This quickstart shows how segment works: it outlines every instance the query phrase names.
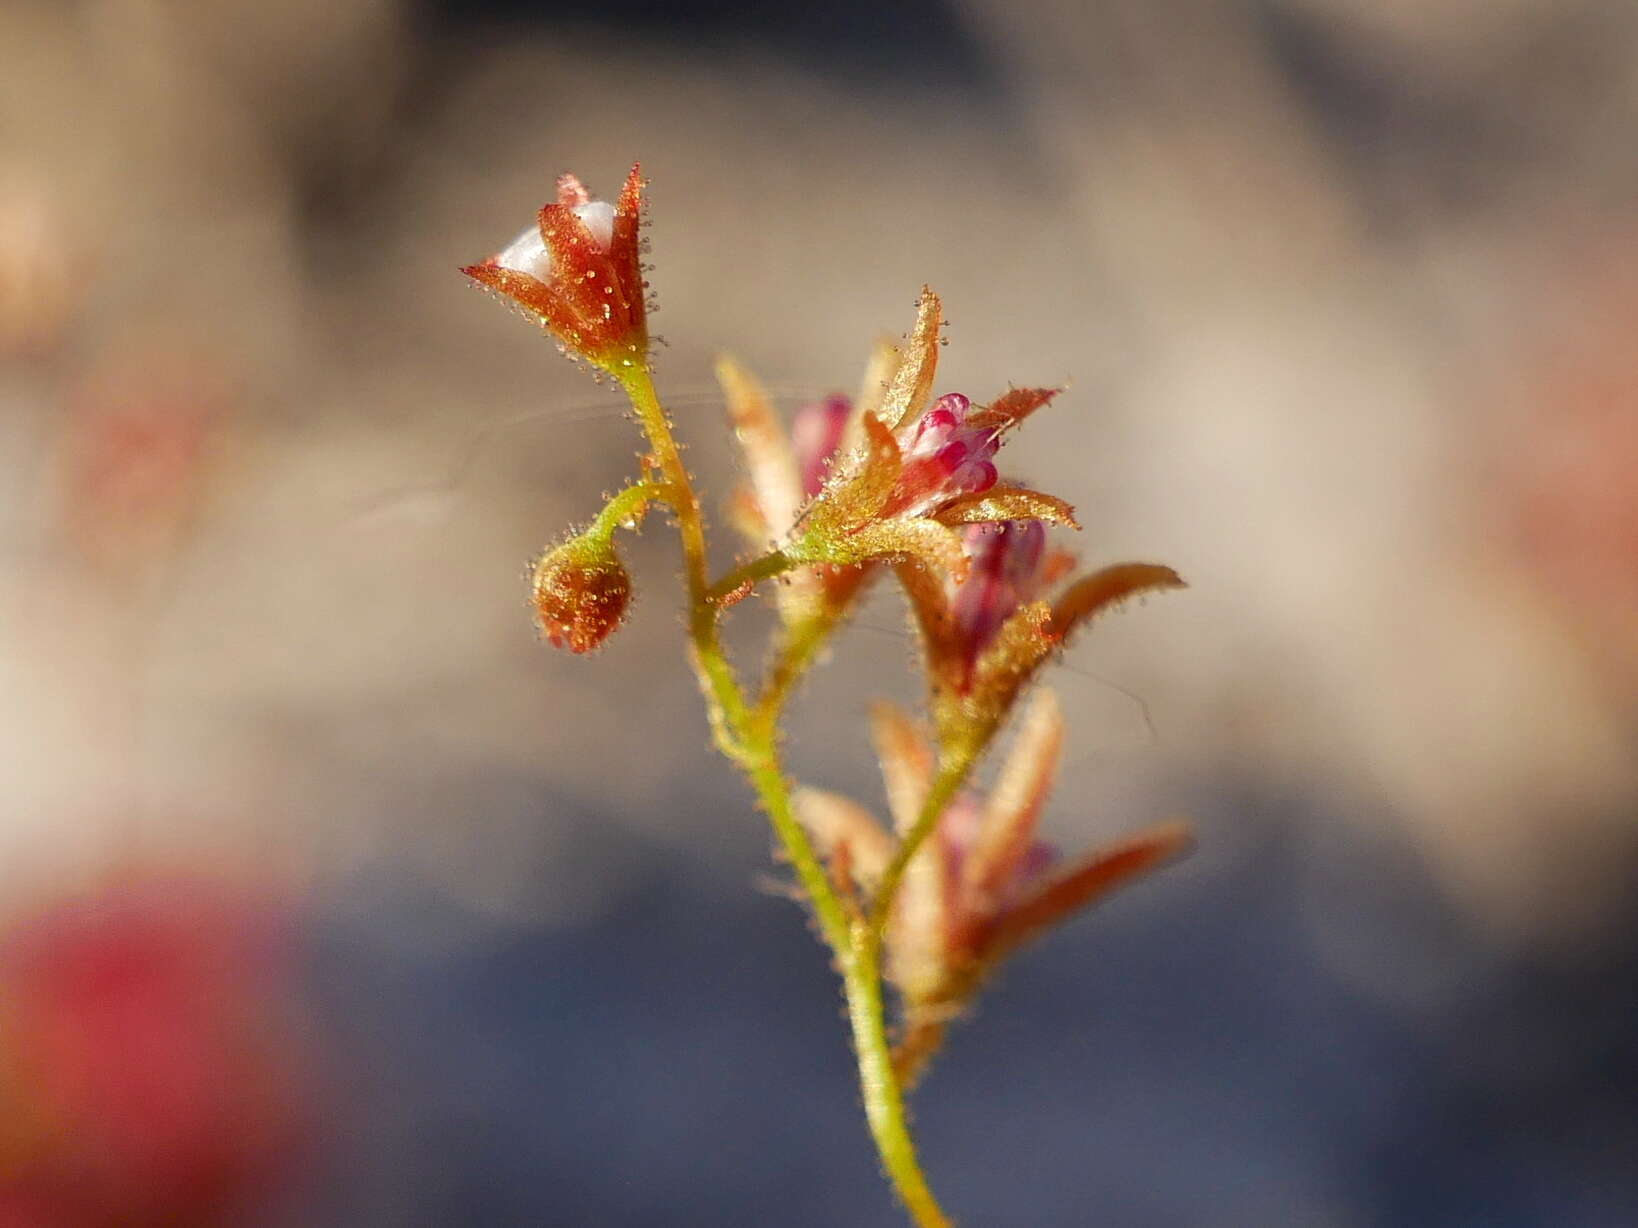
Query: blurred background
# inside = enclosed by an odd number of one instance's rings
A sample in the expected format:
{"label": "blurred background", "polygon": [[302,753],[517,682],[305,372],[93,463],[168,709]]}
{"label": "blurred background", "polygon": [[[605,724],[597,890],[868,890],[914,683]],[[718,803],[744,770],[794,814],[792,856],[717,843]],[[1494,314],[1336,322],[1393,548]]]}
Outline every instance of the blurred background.
{"label": "blurred background", "polygon": [[[833,979],[798,910],[776,893],[763,823],[708,738],[679,646],[669,535],[635,539],[636,616],[597,659],[570,659],[535,642],[523,600],[522,564],[629,473],[638,437],[603,390],[455,272],[510,240],[569,168],[608,192],[637,158],[650,178],[661,378],[711,495],[737,481],[709,379],[712,354],[732,348],[792,405],[856,383],[873,338],[905,330],[924,280],[942,292],[951,322],[940,391],[1069,381],[1071,391],[1008,446],[1009,470],[1080,505],[1082,559],[1170,562],[1193,587],[1099,624],[1059,673],[1072,747],[1047,825],[1071,848],[1181,813],[1199,825],[1197,854],[1022,957],[954,1040],[917,1104],[933,1184],[970,1226],[1618,1226],[1638,1219],[1638,213],[1638,8],[1621,0],[839,0],[617,0],[595,7],[420,0],[9,0],[0,10],[0,900],[0,1226],[883,1226],[899,1223],[862,1130]],[[789,753],[801,779],[881,803],[861,717],[874,694],[916,695],[902,612],[884,585],[797,704]]]}

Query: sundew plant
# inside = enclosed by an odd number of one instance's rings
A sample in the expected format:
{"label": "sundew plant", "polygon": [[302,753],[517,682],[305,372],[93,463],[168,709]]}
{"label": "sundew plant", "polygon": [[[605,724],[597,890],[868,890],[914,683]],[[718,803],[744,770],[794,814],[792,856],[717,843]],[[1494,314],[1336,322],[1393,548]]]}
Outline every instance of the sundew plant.
{"label": "sundew plant", "polygon": [[[1058,763],[1065,730],[1056,697],[1036,680],[1075,632],[1128,597],[1184,586],[1168,566],[1126,562],[1079,574],[1074,557],[1048,544],[1049,527],[1079,528],[1065,500],[1003,478],[995,462],[1009,435],[1058,396],[1055,388],[1006,388],[986,403],[934,387],[943,322],[939,297],[924,287],[913,327],[901,345],[876,345],[857,401],[837,396],[801,409],[786,428],[755,378],[730,359],[717,367],[730,424],[750,478],[724,511],[745,546],[741,561],[723,576],[709,571],[705,514],[652,375],[641,235],[644,181],[634,166],[615,202],[594,198],[574,175],[559,178],[556,197],[507,248],[463,272],[515,305],[572,356],[619,383],[647,440],[637,474],[580,530],[546,551],[532,567],[532,608],[546,640],[578,654],[597,650],[623,622],[633,589],[615,541],[660,508],[674,521],[682,550],[688,657],[700,686],[717,749],[743,773],[758,799],[841,978],[864,1108],[886,1174],[913,1223],[928,1228],[950,1224],[918,1162],[904,1101],[992,970],[1020,945],[1184,850],[1189,836],[1179,823],[1146,829],[1113,846],[1069,858],[1036,837]],[[838,794],[794,784],[781,762],[782,726],[788,700],[870,583],[897,582],[909,607],[927,689],[920,715],[878,702],[870,716],[891,824]],[[779,619],[762,676],[752,684],[725,652],[719,633],[732,608],[760,587],[769,586]],[[1017,709],[1016,731],[990,791],[980,794],[970,778]]]}

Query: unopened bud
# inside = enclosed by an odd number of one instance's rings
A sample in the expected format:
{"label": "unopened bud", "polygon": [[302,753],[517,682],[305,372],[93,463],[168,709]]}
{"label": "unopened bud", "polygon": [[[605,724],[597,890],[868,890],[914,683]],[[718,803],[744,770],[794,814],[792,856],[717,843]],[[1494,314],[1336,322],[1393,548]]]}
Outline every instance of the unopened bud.
{"label": "unopened bud", "polygon": [[631,581],[609,538],[593,532],[572,539],[546,552],[535,565],[532,578],[532,592],[537,622],[544,636],[555,646],[580,654],[597,649],[622,622],[631,598]]}
{"label": "unopened bud", "polygon": [[544,206],[533,223],[497,254],[462,270],[478,283],[507,298],[558,338],[564,349],[616,374],[630,370],[647,357],[646,286],[642,274],[639,232],[642,218],[642,181],[635,165],[616,203],[593,198],[577,178],[568,174],[559,178],[557,200]]}

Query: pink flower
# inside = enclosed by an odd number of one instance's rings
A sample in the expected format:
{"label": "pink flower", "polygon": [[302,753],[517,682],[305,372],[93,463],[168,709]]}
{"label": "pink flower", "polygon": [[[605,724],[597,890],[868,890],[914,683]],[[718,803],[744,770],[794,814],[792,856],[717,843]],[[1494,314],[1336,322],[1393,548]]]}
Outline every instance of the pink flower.
{"label": "pink flower", "polygon": [[967,422],[973,405],[966,395],[952,393],[941,396],[897,435],[904,463],[894,488],[880,514],[892,516],[928,515],[958,496],[982,493],[995,485],[999,476],[992,459],[1001,445],[1001,431],[992,426],[974,425]]}
{"label": "pink flower", "polygon": [[[959,898],[967,867],[985,839],[987,799],[969,788],[960,793],[938,820],[935,837],[941,842],[948,898]],[[987,907],[994,912],[1003,912],[1027,895],[1031,887],[1062,860],[1061,850],[1055,845],[1034,838],[1032,829],[1026,825],[1018,835],[1020,845],[1014,858],[1003,865],[998,873],[992,872],[984,886],[989,896]]]}
{"label": "pink flower", "polygon": [[1020,520],[968,526],[964,538],[970,562],[967,573],[959,582],[948,585],[955,633],[969,670],[1009,617],[1027,602],[1035,599],[1064,569],[1068,557],[1056,552],[1049,556],[1046,550],[1046,528],[1039,520]]}
{"label": "pink flower", "polygon": [[848,424],[853,415],[853,404],[847,396],[834,394],[820,401],[804,405],[794,415],[791,427],[791,442],[804,495],[810,498],[820,493],[831,465],[842,445]]}
{"label": "pink flower", "polygon": [[[805,565],[916,564],[931,571],[959,574],[967,564],[958,528],[968,524],[1016,519],[1035,519],[1074,526],[1073,509],[1060,498],[999,481],[994,460],[1005,434],[1054,398],[1054,388],[1012,388],[984,407],[959,392],[933,397],[942,315],[938,297],[924,287],[916,324],[902,346],[878,347],[852,421],[858,425],[857,446],[824,477],[820,490],[808,489],[806,503],[781,547],[789,560]],[[769,524],[791,523],[769,514]]]}

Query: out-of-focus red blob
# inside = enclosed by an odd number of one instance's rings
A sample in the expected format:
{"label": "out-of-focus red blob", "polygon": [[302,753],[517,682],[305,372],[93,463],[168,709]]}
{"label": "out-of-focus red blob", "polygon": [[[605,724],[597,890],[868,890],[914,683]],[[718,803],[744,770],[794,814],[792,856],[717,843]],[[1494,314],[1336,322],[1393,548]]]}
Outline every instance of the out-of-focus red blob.
{"label": "out-of-focus red blob", "polygon": [[294,1040],[287,923],[279,906],[212,882],[149,880],[67,903],[15,923],[0,949],[0,1216],[0,1228],[181,1228],[236,1224],[287,1175],[305,1124],[306,1083]]}
{"label": "out-of-focus red blob", "polygon": [[130,346],[106,359],[70,396],[61,466],[60,522],[71,547],[100,573],[124,582],[161,561],[179,544],[202,495],[213,444],[229,398],[224,378],[207,362],[175,345],[159,341]]}
{"label": "out-of-focus red blob", "polygon": [[1628,685],[1638,674],[1638,364],[1629,341],[1638,319],[1638,285],[1630,277],[1631,260],[1602,260],[1572,283],[1579,312],[1549,333],[1544,355],[1518,377],[1519,394],[1529,403],[1517,438],[1510,441],[1505,488],[1513,498],[1512,512],[1525,559],[1604,667],[1618,669]]}

